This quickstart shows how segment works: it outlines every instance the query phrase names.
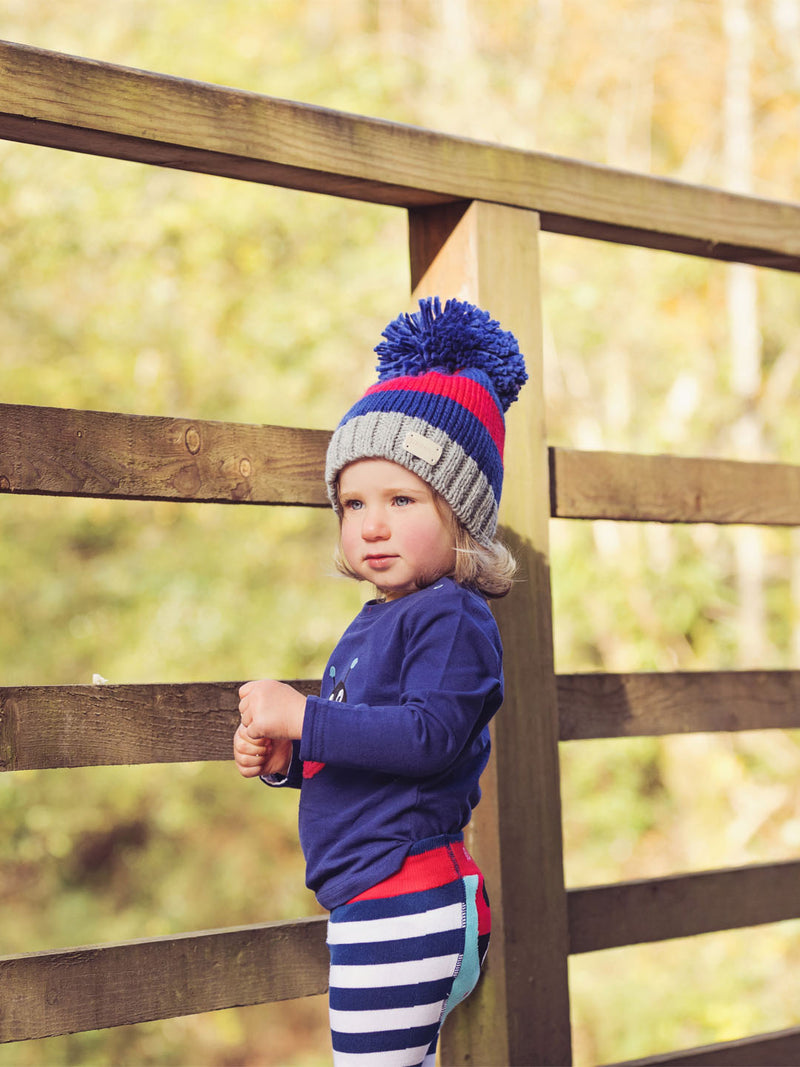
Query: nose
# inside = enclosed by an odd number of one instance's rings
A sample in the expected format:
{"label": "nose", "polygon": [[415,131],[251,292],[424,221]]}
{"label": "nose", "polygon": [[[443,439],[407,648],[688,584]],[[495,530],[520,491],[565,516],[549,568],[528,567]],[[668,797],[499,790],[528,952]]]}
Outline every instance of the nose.
{"label": "nose", "polygon": [[390,534],[388,524],[382,512],[376,509],[365,509],[362,521],[361,533],[364,540],[369,541],[375,541],[384,540],[388,538]]}

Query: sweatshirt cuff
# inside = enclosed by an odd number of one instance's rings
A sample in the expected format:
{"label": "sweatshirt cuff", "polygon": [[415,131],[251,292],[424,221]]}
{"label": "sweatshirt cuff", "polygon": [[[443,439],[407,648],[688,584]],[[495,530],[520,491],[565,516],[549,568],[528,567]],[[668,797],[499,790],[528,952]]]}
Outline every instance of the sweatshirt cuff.
{"label": "sweatshirt cuff", "polygon": [[299,788],[302,781],[302,760],[300,756],[300,741],[294,740],[293,745],[292,755],[286,775],[274,774],[260,775],[260,780],[265,784],[271,787],[279,787]]}
{"label": "sweatshirt cuff", "polygon": [[302,760],[323,761],[324,757],[314,753],[315,746],[319,747],[321,742],[318,715],[321,706],[323,712],[330,707],[330,700],[310,695],[306,698],[306,704],[302,735],[298,750],[298,756],[302,755]]}

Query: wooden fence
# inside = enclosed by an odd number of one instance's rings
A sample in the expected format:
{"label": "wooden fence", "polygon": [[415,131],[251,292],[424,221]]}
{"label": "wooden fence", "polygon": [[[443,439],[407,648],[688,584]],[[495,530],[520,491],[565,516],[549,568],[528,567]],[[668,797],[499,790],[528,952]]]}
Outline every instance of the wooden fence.
{"label": "wooden fence", "polygon": [[[570,1064],[568,955],[800,917],[800,862],[771,864],[566,891],[563,878],[558,743],[583,739],[800,726],[800,672],[555,675],[553,661],[547,530],[551,518],[799,525],[800,467],[675,457],[581,452],[547,447],[542,388],[538,234],[545,230],[787,270],[800,271],[800,207],[661,180],[19,46],[0,43],[0,136],[6,139],[399,206],[408,210],[411,272],[415,295],[454,294],[486,306],[517,335],[530,363],[531,382],[511,413],[503,524],[522,562],[524,582],[496,609],[506,649],[508,700],[496,723],[494,753],[469,840],[491,883],[495,926],[490,964],[478,992],[456,1016],[442,1047],[445,1064]],[[321,472],[327,434],[294,429],[0,404],[0,491],[26,494],[324,506]],[[315,918],[1,958],[0,963],[0,1041],[16,1041],[325,992],[327,975],[323,920]],[[174,761],[228,759],[238,700],[232,684],[30,687],[0,688],[0,770]],[[779,1064],[800,1063],[800,1027],[729,1044],[650,1058],[637,1063]],[[113,718],[114,732],[96,728]]]}

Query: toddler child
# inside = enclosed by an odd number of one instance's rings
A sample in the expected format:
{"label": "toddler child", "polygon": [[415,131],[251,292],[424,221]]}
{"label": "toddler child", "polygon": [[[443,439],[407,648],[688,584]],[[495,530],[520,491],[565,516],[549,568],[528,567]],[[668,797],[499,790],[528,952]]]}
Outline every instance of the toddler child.
{"label": "toddler child", "polygon": [[335,1067],[432,1067],[443,1018],[475,987],[489,941],[490,911],[481,873],[463,845],[463,831],[480,796],[479,779],[490,754],[488,725],[503,699],[502,650],[498,630],[485,599],[508,593],[514,572],[514,560],[495,537],[503,471],[504,414],[527,377],[516,339],[481,309],[463,301],[429,299],[388,325],[377,348],[379,379],[346,414],[331,438],[326,465],[328,493],[341,523],[337,563],[347,575],[374,583],[377,593],[350,624],[329,659],[320,697],[306,697],[284,683],[268,679],[246,683],[239,692],[241,721],[233,743],[239,773],[277,785],[300,786],[299,829],[308,885],[329,913],[330,1017]]}

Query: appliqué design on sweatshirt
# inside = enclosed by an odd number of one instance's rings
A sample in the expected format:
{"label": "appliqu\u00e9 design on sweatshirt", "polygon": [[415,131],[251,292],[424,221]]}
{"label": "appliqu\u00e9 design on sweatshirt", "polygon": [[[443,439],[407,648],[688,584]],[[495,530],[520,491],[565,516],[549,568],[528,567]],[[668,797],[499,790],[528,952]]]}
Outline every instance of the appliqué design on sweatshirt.
{"label": "appliqu\u00e9 design on sweatshirt", "polygon": [[[337,682],[335,666],[331,666],[329,672],[333,687],[328,699],[341,703],[347,703],[346,681],[350,673],[358,663],[357,656],[351,662],[343,678]],[[310,779],[316,776],[325,766],[324,762],[306,760],[303,765],[303,779]]]}

